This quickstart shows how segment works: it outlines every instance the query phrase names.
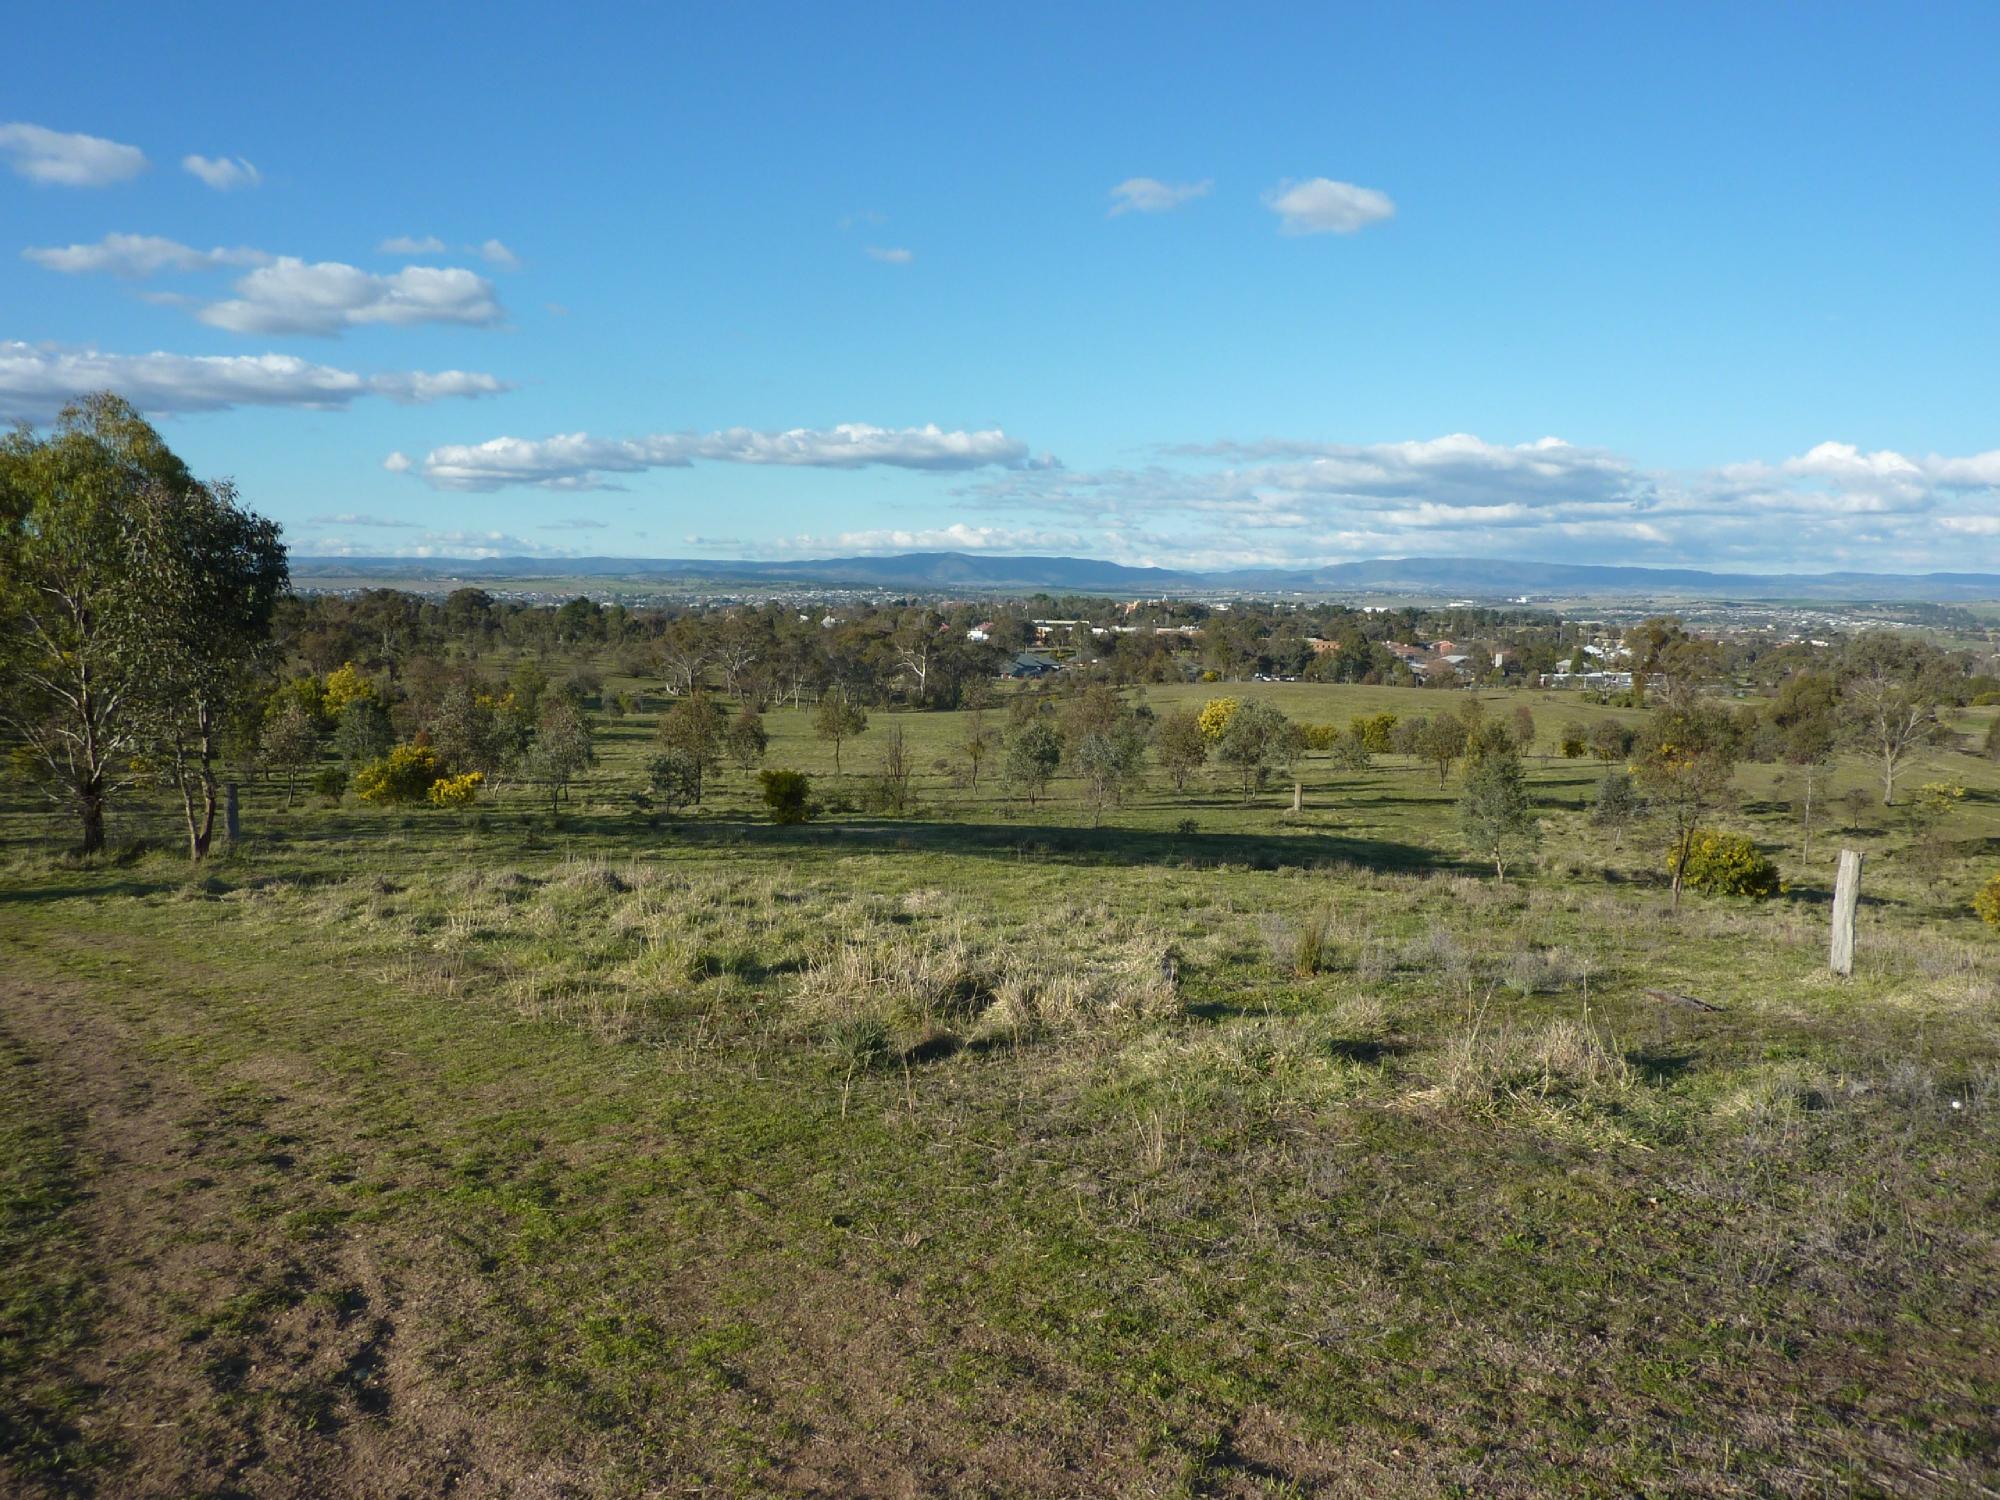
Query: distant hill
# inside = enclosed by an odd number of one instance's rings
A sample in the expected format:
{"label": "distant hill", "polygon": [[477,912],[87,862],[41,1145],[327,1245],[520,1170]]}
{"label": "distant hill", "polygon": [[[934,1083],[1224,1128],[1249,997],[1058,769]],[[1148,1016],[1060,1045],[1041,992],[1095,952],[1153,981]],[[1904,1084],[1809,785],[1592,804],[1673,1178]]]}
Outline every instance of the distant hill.
{"label": "distant hill", "polygon": [[2000,599],[2000,573],[1873,574],[1848,572],[1809,574],[1737,574],[1688,569],[1423,557],[1358,561],[1300,570],[1252,569],[1205,572],[1129,566],[1092,559],[929,552],[791,561],[625,558],[621,557],[437,559],[293,556],[292,572],[302,582],[339,578],[410,582],[456,579],[499,581],[600,578],[666,584],[796,584],[933,591],[1146,594],[1217,592],[1396,593],[1502,599],[1522,595],[1630,595],[1725,599],[1944,602]]}

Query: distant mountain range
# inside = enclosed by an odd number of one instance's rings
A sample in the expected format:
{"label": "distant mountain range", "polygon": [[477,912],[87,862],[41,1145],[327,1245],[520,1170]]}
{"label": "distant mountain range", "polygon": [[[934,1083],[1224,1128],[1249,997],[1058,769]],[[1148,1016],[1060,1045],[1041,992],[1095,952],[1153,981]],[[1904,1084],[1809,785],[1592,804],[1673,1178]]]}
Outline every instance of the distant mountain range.
{"label": "distant mountain range", "polygon": [[1135,595],[1213,592],[1447,595],[1493,600],[1520,596],[1672,596],[1704,599],[1935,602],[2000,600],[2000,573],[1873,574],[1850,572],[1807,574],[1735,574],[1697,570],[1427,557],[1357,561],[1303,570],[1251,569],[1206,572],[1130,566],[1091,559],[931,552],[793,561],[628,558],[624,557],[435,559],[293,556],[292,573],[302,583],[366,579],[392,583],[614,579],[631,583],[809,585],[937,592],[1049,592]]}

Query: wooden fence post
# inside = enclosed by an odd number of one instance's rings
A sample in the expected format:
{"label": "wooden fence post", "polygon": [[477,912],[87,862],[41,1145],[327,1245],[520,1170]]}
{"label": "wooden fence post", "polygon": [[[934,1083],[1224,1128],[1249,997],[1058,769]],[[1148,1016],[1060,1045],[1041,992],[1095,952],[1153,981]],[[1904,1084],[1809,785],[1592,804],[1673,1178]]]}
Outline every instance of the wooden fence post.
{"label": "wooden fence post", "polygon": [[1845,977],[1852,973],[1855,942],[1855,921],[1863,857],[1858,851],[1842,848],[1838,861],[1831,930],[1830,967],[1834,974]]}

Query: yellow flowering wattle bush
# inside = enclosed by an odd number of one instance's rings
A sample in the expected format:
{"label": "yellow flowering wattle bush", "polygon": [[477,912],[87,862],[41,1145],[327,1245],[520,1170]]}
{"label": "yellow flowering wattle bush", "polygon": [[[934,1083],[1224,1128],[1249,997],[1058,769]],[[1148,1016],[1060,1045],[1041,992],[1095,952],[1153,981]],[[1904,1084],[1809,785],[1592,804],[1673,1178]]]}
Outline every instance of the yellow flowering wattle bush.
{"label": "yellow flowering wattle bush", "polygon": [[485,777],[481,771],[470,771],[458,776],[441,778],[431,783],[427,794],[430,802],[439,808],[456,809],[474,805]]}
{"label": "yellow flowering wattle bush", "polygon": [[415,803],[424,800],[432,784],[439,779],[440,767],[436,753],[430,746],[413,744],[393,747],[387,756],[363,766],[354,774],[353,787],[356,795],[364,801],[383,804]]}
{"label": "yellow flowering wattle bush", "polygon": [[1198,712],[1197,721],[1203,736],[1211,742],[1218,740],[1239,708],[1239,700],[1232,697],[1218,697],[1208,700]]}
{"label": "yellow flowering wattle bush", "polygon": [[1712,894],[1745,896],[1754,899],[1767,899],[1779,893],[1780,879],[1776,866],[1746,836],[1702,830],[1695,832],[1688,848],[1685,869],[1681,869],[1680,849],[1670,849],[1667,861],[1668,872],[1681,874],[1686,886]]}
{"label": "yellow flowering wattle bush", "polygon": [[1989,925],[2000,928],[2000,873],[1996,873],[1975,893],[1972,903],[1974,911]]}

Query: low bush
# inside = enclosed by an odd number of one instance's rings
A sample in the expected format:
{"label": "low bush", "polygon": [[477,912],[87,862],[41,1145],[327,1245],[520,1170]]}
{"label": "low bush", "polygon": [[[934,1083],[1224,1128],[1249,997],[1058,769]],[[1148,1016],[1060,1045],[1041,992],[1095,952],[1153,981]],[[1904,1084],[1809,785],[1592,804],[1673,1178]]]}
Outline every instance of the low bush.
{"label": "low bush", "polygon": [[426,793],[429,802],[439,808],[455,810],[470,807],[476,802],[485,778],[483,772],[471,771],[457,776],[440,778],[432,782]]}
{"label": "low bush", "polygon": [[361,767],[354,775],[353,787],[363,801],[386,805],[414,804],[425,800],[433,783],[439,779],[441,767],[436,752],[428,745],[407,744],[393,747],[386,756]]}
{"label": "low bush", "polygon": [[1976,893],[1972,902],[1973,909],[1986,924],[2000,928],[2000,873],[1995,873]]}
{"label": "low bush", "polygon": [[1781,881],[1776,866],[1747,836],[1698,830],[1689,842],[1684,869],[1678,848],[1670,850],[1666,864],[1670,874],[1681,874],[1684,886],[1711,894],[1767,899],[1779,893]]}
{"label": "low bush", "polygon": [[773,823],[783,825],[796,825],[809,821],[813,815],[810,777],[800,771],[784,769],[764,769],[759,775],[762,799]]}

